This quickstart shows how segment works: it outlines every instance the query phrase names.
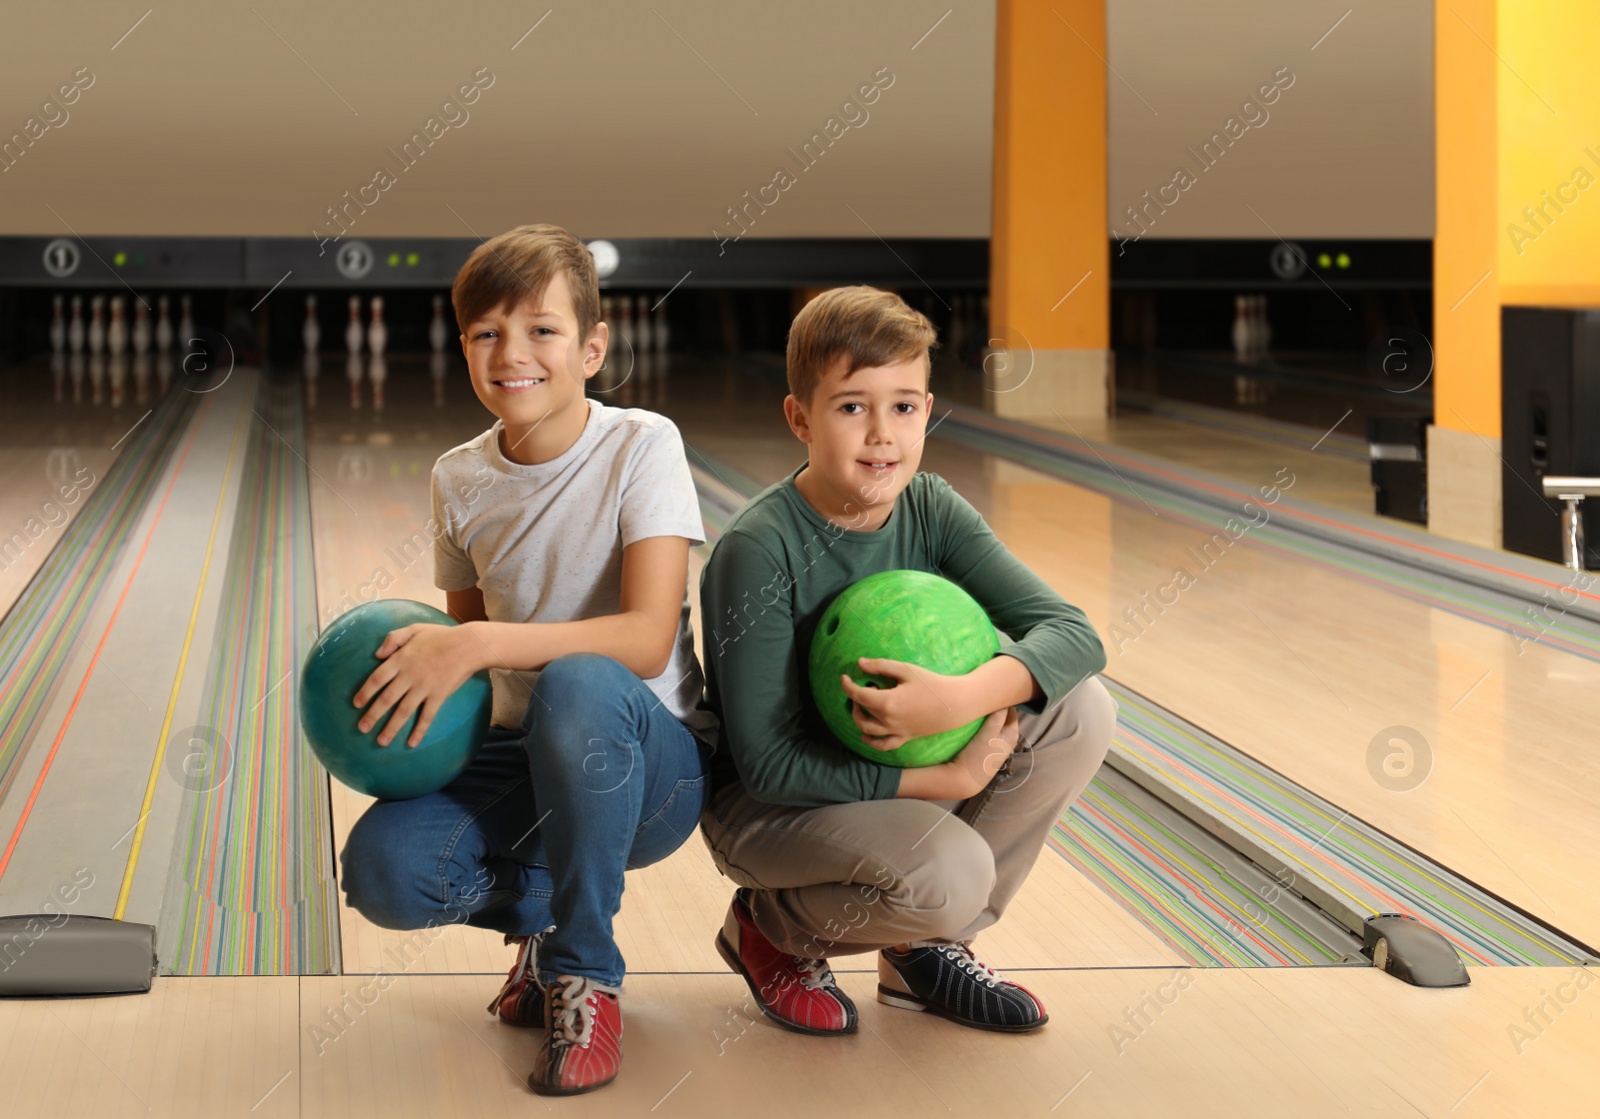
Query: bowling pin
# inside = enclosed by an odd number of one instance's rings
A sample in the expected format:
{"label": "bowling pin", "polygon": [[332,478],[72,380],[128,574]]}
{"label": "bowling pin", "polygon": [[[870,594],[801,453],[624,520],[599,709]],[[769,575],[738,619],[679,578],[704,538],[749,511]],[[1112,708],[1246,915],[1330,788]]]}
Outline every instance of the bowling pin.
{"label": "bowling pin", "polygon": [[656,305],[654,312],[653,337],[655,351],[659,354],[665,354],[669,348],[669,328],[664,299]]}
{"label": "bowling pin", "polygon": [[120,296],[113,296],[110,301],[110,320],[107,330],[107,344],[112,357],[119,357],[125,352],[127,343],[127,325],[124,319],[124,299]]}
{"label": "bowling pin", "polygon": [[[385,358],[381,352],[375,351],[370,356],[368,360],[368,375],[373,387],[373,403],[375,410],[381,411],[384,406],[384,391],[387,375],[386,362]],[[381,297],[375,297],[375,301],[381,300]]]}
{"label": "bowling pin", "polygon": [[166,355],[171,350],[173,338],[173,331],[169,316],[169,298],[164,294],[159,297],[158,304],[158,317],[155,330],[155,339],[158,352]]}
{"label": "bowling pin", "polygon": [[448,330],[443,314],[444,296],[436,294],[433,298],[433,315],[429,328],[429,339],[432,352],[436,354],[442,354],[447,341]]}
{"label": "bowling pin", "polygon": [[619,310],[619,319],[618,332],[625,344],[625,348],[628,352],[624,359],[631,360],[632,352],[636,349],[632,299],[624,294],[618,298]]}
{"label": "bowling pin", "polygon": [[195,339],[195,325],[192,315],[192,308],[191,297],[187,294],[183,294],[180,298],[180,307],[181,313],[179,325],[179,340],[184,347],[188,347]]}
{"label": "bowling pin", "polygon": [[124,354],[117,352],[112,352],[109,356],[108,362],[109,378],[111,393],[110,403],[113,408],[121,407],[123,400],[123,393],[127,371],[127,360]]}
{"label": "bowling pin", "polygon": [[88,332],[89,348],[91,355],[100,355],[104,350],[106,333],[103,319],[104,295],[94,295],[91,300],[91,316]]}
{"label": "bowling pin", "polygon": [[302,330],[303,351],[307,354],[314,354],[318,352],[320,340],[320,327],[317,317],[317,300],[315,294],[307,294],[305,302],[305,308],[306,312]]}
{"label": "bowling pin", "polygon": [[[361,350],[363,332],[360,321],[360,296],[352,295],[348,300],[349,318],[345,333],[345,338],[348,354],[352,356],[359,354]],[[359,370],[355,381],[359,384]]]}
{"label": "bowling pin", "polygon": [[[360,357],[357,353],[353,352],[347,355],[346,370],[346,375],[350,390],[350,405],[353,409],[360,407],[360,388],[362,376],[362,366]],[[359,331],[359,322],[356,327]]]}
{"label": "bowling pin", "polygon": [[647,298],[641,294],[636,301],[637,310],[634,341],[638,350],[641,354],[651,351],[653,347],[653,339]]}
{"label": "bowling pin", "polygon": [[382,357],[386,349],[387,333],[383,315],[383,296],[377,295],[371,299],[371,320],[367,335],[368,352],[375,357]]}
{"label": "bowling pin", "polygon": [[149,319],[149,307],[147,301],[142,299],[136,299],[134,308],[135,319],[132,331],[132,342],[134,353],[138,355],[145,355],[149,352],[151,341],[151,327]]}
{"label": "bowling pin", "polygon": [[68,343],[71,353],[80,355],[83,351],[85,342],[85,327],[82,317],[82,296],[74,295],[71,300],[71,318],[68,328],[67,335]]}
{"label": "bowling pin", "polygon": [[63,353],[66,345],[66,325],[63,315],[63,297],[60,293],[53,296],[53,311],[49,334],[52,352],[58,354]]}
{"label": "bowling pin", "polygon": [[1236,358],[1242,360],[1247,357],[1249,350],[1249,325],[1247,320],[1246,297],[1236,294],[1235,301],[1235,317],[1232,328],[1232,342]]}

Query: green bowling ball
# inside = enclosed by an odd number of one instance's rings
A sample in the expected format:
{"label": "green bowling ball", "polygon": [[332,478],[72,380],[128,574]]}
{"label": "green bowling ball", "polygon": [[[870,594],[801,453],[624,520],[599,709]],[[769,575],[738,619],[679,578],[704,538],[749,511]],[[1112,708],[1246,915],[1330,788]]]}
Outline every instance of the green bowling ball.
{"label": "green bowling ball", "polygon": [[424,603],[400,599],[387,599],[361,604],[335,619],[319,636],[301,669],[298,702],[301,725],[315,755],[335,778],[358,792],[381,799],[397,800],[418,797],[445,787],[467,767],[485,740],[491,717],[492,689],[487,671],[468,678],[442,705],[422,742],[413,748],[406,745],[417,717],[413,714],[386,747],[376,741],[394,714],[392,707],[363,735],[357,724],[365,712],[352,703],[356,692],[381,662],[375,654],[391,630],[418,623],[456,625],[448,615]]}
{"label": "green bowling ball", "polygon": [[933,573],[897,569],[868,576],[842,591],[824,611],[810,644],[808,666],[813,698],[827,726],[844,745],[875,762],[904,767],[936,765],[952,759],[972,738],[984,720],[933,735],[908,740],[896,749],[884,753],[863,742],[840,678],[845,675],[861,686],[895,687],[893,679],[864,672],[857,663],[859,657],[882,658],[911,663],[943,675],[964,675],[991,659],[1000,649],[998,635],[982,607],[958,585]]}

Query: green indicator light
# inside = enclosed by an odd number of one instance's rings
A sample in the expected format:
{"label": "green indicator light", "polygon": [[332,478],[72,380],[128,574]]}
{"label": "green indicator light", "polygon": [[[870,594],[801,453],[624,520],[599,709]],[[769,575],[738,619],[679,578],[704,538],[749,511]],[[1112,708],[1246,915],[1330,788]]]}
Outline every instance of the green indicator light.
{"label": "green indicator light", "polygon": [[1348,254],[1344,253],[1339,253],[1335,261],[1340,269],[1347,269],[1350,265],[1350,258]]}
{"label": "green indicator light", "polygon": [[142,266],[145,262],[144,254],[135,254],[132,262],[136,265]]}
{"label": "green indicator light", "polygon": [[117,267],[121,267],[125,265],[127,261],[127,253],[118,251],[114,256],[113,261]]}
{"label": "green indicator light", "polygon": [[1326,253],[1320,253],[1317,259],[1318,266],[1322,268],[1328,268],[1332,263],[1332,259],[1330,255]]}
{"label": "green indicator light", "polygon": [[393,252],[389,254],[387,262],[390,267],[395,267],[399,265],[400,261],[400,254],[397,252]]}
{"label": "green indicator light", "polygon": [[418,265],[420,261],[420,256],[417,252],[412,252],[407,255],[406,260],[407,266],[414,267]]}

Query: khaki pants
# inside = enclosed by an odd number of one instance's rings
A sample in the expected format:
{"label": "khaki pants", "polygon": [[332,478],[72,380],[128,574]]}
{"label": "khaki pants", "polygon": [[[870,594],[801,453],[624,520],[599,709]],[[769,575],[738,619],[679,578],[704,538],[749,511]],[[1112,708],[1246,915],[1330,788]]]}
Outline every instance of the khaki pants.
{"label": "khaki pants", "polygon": [[1036,716],[1019,710],[1019,747],[982,792],[961,802],[897,798],[803,808],[758,803],[737,782],[719,789],[701,817],[701,833],[719,870],[735,883],[752,888],[751,907],[757,927],[780,951],[812,959],[875,951],[892,945],[968,942],[999,919],[1033,867],[1052,826],[1093,777],[1109,748],[1118,707],[1097,676],[1090,676],[1052,708]]}

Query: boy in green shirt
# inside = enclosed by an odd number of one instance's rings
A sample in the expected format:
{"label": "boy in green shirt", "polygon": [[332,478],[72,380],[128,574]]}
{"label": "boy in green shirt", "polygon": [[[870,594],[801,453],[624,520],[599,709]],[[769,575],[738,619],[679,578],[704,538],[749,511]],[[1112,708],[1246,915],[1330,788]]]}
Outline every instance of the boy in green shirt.
{"label": "boy in green shirt", "polygon": [[[788,341],[786,418],[809,452],[808,463],[752,500],[729,524],[703,573],[701,586],[708,702],[722,719],[722,746],[712,761],[712,796],[701,819],[702,834],[720,870],[739,885],[716,945],[771,1019],[800,1032],[841,1035],[856,1030],[856,1007],[838,987],[825,961],[832,956],[878,950],[879,1001],[979,1028],[1018,1032],[1040,1027],[1048,1017],[1037,996],[991,971],[970,950],[975,935],[996,922],[1031,870],[1052,825],[1093,776],[1109,746],[1117,706],[1095,675],[1106,663],[1101,643],[1085,616],[1006,550],[973,508],[937,475],[916,473],[933,396],[927,391],[932,325],[893,293],[852,286],[820,294],[796,316]],[[806,664],[812,630],[833,596],[867,575],[896,568],[938,573],[968,590],[1013,644],[965,676],[943,676],[897,661],[862,659],[862,669],[897,681],[882,691],[844,681],[864,743],[888,751],[913,738],[988,718],[970,744],[949,763],[910,770],[875,763],[834,741],[811,701]]]}

